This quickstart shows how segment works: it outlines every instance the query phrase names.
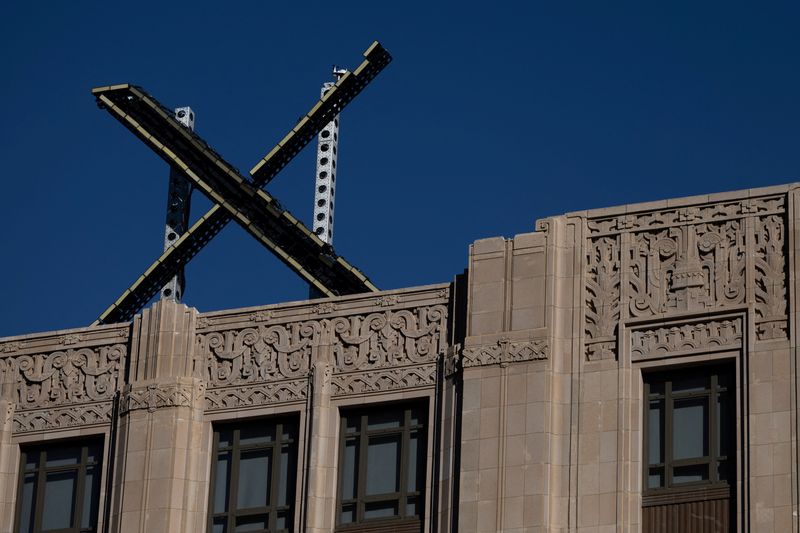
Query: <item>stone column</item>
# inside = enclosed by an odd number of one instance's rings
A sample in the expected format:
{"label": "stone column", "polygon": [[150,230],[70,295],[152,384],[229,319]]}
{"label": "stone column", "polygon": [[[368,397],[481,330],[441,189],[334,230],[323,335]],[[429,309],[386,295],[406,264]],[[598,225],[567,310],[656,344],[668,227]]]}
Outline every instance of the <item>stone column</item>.
{"label": "stone column", "polygon": [[17,447],[12,444],[11,440],[13,424],[14,403],[6,399],[0,399],[0,533],[11,533],[14,524],[17,478],[19,455]]}
{"label": "stone column", "polygon": [[210,458],[211,426],[203,421],[204,405],[204,380],[194,375],[193,355],[195,310],[170,300],[161,300],[135,320],[132,348],[130,381],[121,399],[117,459],[117,472],[111,530],[122,533],[192,533],[205,530]]}
{"label": "stone column", "polygon": [[337,430],[336,423],[338,419],[335,407],[331,406],[331,380],[332,366],[322,354],[312,367],[312,405],[308,415],[311,419],[311,429],[307,439],[307,446],[309,450],[307,495],[305,499],[307,507],[305,518],[305,531],[312,533],[329,533],[334,527],[334,508],[337,488],[335,471],[337,444],[336,440]]}

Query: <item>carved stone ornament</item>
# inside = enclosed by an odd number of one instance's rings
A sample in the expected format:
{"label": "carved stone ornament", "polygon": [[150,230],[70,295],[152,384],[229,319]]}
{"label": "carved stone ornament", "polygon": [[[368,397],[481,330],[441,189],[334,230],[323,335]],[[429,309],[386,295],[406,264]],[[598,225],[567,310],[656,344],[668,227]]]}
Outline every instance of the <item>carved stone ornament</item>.
{"label": "carved stone ornament", "polygon": [[379,307],[391,307],[397,305],[400,301],[400,297],[397,295],[387,295],[376,298],[375,305]]}
{"label": "carved stone ornament", "polygon": [[112,401],[79,404],[58,408],[54,408],[27,410],[16,410],[13,415],[13,432],[21,433],[99,424],[108,424],[111,420],[113,405]]}
{"label": "carved stone ornament", "polygon": [[631,356],[634,360],[693,352],[706,351],[722,348],[737,348],[741,347],[743,335],[742,330],[742,318],[737,317],[729,319],[712,320],[681,325],[667,326],[661,326],[631,331]]}
{"label": "carved stone ornament", "polygon": [[183,383],[167,384],[169,385],[149,384],[144,387],[126,390],[122,397],[120,412],[124,414],[131,411],[145,409],[151,413],[160,408],[173,407],[193,407],[195,399],[203,394],[204,386],[199,386]]}
{"label": "carved stone ornament", "polygon": [[[387,309],[370,313],[357,313],[347,316],[266,325],[260,324],[244,328],[197,334],[197,352],[202,360],[203,376],[207,383],[206,401],[209,409],[224,409],[229,407],[301,400],[307,396],[307,380],[321,346],[332,358],[334,375],[347,373],[347,377],[336,378],[341,393],[358,393],[372,386],[385,386],[391,388],[417,386],[421,383],[432,384],[418,367],[436,362],[446,351],[447,306],[443,305],[429,305],[405,309]],[[385,368],[385,377],[374,373]]]}
{"label": "carved stone ornament", "polygon": [[442,305],[433,305],[401,310],[387,311],[333,318],[328,324],[332,331],[332,349],[335,365],[335,372],[348,372],[356,370],[372,370],[376,368],[429,363],[435,361],[446,353],[446,330],[447,308]]}
{"label": "carved stone ornament", "polygon": [[288,380],[276,382],[262,383],[240,387],[229,387],[207,390],[205,394],[205,401],[206,409],[210,411],[249,406],[257,406],[305,400],[308,392],[308,380],[303,379],[299,380]]}
{"label": "carved stone ornament", "polygon": [[499,364],[538,360],[544,360],[548,358],[549,348],[547,339],[536,339],[525,341],[513,341],[503,338],[492,344],[467,347],[462,350],[461,363],[462,368]]}
{"label": "carved stone ornament", "polygon": [[[747,303],[747,280],[751,280],[755,294],[756,340],[787,339],[786,262],[786,197],[782,195],[631,214],[587,220],[588,237],[585,270],[585,298],[586,316],[584,326],[587,360],[595,360],[615,357],[622,302],[626,302],[625,318],[637,318],[681,312],[720,311]],[[747,257],[754,257],[752,268],[748,266]]]}
{"label": "carved stone ornament", "polygon": [[19,351],[25,347],[24,343],[18,342],[9,342],[0,344],[0,353],[13,353]]}
{"label": "carved stone ornament", "polygon": [[430,364],[419,366],[403,367],[395,369],[384,369],[373,371],[342,374],[334,374],[331,380],[332,394],[336,396],[403,389],[434,385],[436,380],[436,364]]}
{"label": "carved stone ornament", "polygon": [[332,312],[336,311],[337,307],[334,303],[330,302],[327,302],[318,304],[312,308],[312,312],[320,315],[332,313]]}
{"label": "carved stone ornament", "polygon": [[587,356],[590,360],[613,358],[616,352],[616,336],[620,313],[619,301],[620,295],[620,269],[619,236],[601,238],[591,240],[587,258],[585,309],[585,333]]}
{"label": "carved stone ornament", "polygon": [[15,384],[15,401],[18,410],[34,409],[76,403],[108,400],[112,398],[117,390],[120,372],[127,354],[127,347],[124,343],[105,346],[62,350],[49,353],[0,358],[0,377]]}
{"label": "carved stone ornament", "polygon": [[273,312],[268,310],[261,310],[263,311],[258,311],[250,315],[249,320],[255,322],[265,322],[269,320],[273,317]]}

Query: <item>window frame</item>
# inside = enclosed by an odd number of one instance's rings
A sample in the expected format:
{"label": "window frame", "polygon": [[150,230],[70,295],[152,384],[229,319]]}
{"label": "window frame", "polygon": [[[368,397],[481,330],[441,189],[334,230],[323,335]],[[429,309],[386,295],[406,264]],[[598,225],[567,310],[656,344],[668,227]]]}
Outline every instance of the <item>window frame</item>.
{"label": "window frame", "polygon": [[[716,363],[670,369],[654,369],[643,373],[642,476],[643,497],[682,494],[698,490],[728,488],[735,486],[736,445],[737,437],[735,408],[736,390],[736,375],[734,362]],[[706,455],[679,459],[673,459],[674,425],[675,402],[703,400],[707,409],[706,433],[707,451]],[[654,401],[661,402],[660,436],[662,449],[663,461],[651,462],[650,453],[650,404]],[[706,466],[708,479],[678,483],[674,483],[674,469],[688,466]],[[703,390],[692,390],[677,393],[672,390],[674,382],[690,374],[699,372],[706,378]],[[660,486],[651,488],[649,482],[650,471],[655,468],[660,469],[664,479]],[[727,427],[723,427],[720,418],[720,396],[727,402],[729,420]],[[723,439],[728,439],[729,454],[722,454],[719,448]],[[719,468],[722,464],[727,468],[728,479],[719,479]],[[661,384],[661,392],[651,393],[651,387],[655,384]],[[727,385],[719,383],[721,377],[727,378]],[[728,432],[726,436],[720,434],[724,431]]]}
{"label": "window frame", "polygon": [[[277,417],[263,418],[240,421],[227,421],[214,424],[209,482],[209,498],[207,528],[208,533],[213,533],[216,519],[224,519],[225,531],[229,533],[236,531],[236,518],[268,514],[267,528],[253,531],[270,532],[293,531],[295,522],[299,429],[299,418],[290,414]],[[242,452],[270,449],[270,478],[268,485],[269,500],[265,506],[247,508],[241,511],[237,507],[239,478],[240,472],[239,468]],[[230,452],[230,460],[228,478],[226,511],[214,513],[218,457],[221,452]],[[271,441],[263,443],[240,444],[241,430],[259,426],[273,426],[275,438]],[[287,505],[277,505],[277,499],[279,494],[281,465],[281,451],[285,444],[289,447],[287,474]],[[220,448],[220,433],[226,430],[231,432],[231,445]],[[286,512],[288,528],[277,529],[277,515]],[[284,426],[289,426],[290,438],[284,439]]]}
{"label": "window frame", "polygon": [[[18,533],[28,533],[20,531],[22,519],[23,492],[26,475],[35,474],[36,478],[31,513],[33,521],[29,526],[29,531],[36,533],[97,533],[100,522],[100,517],[103,470],[104,448],[104,440],[101,435],[90,439],[46,441],[42,443],[20,444],[20,451],[17,490],[15,509],[14,531]],[[69,472],[76,471],[76,476],[72,501],[72,526],[65,528],[42,530],[42,522],[44,511],[46,482],[48,474]],[[95,487],[92,495],[95,500],[94,517],[90,517],[90,527],[81,527],[86,493],[86,479],[88,467],[93,467],[95,477],[94,481]],[[80,448],[80,455],[76,464],[53,466],[47,467],[47,454],[53,450],[71,447]],[[36,466],[33,470],[26,469],[27,457],[33,454],[38,454]],[[90,447],[95,449],[95,460],[90,463],[88,459]],[[90,503],[90,513],[92,508]]]}
{"label": "window frame", "polygon": [[[428,418],[428,405],[426,400],[420,401],[375,405],[359,408],[344,408],[340,410],[340,422],[338,444],[338,460],[335,532],[355,532],[360,530],[377,531],[373,529],[382,525],[396,525],[405,524],[411,526],[424,523],[427,471]],[[368,450],[370,439],[400,435],[400,446],[398,476],[399,487],[397,491],[373,495],[366,495]],[[353,498],[343,499],[342,494],[345,477],[344,458],[346,443],[353,438],[357,438],[356,474],[353,490],[355,494]],[[369,416],[386,413],[388,411],[401,412],[401,426],[369,430]],[[369,503],[396,501],[397,515],[389,517],[364,518],[366,507]],[[418,438],[417,451],[416,478],[419,490],[408,490],[410,440],[413,432]],[[341,518],[344,505],[355,505],[355,521],[342,523]],[[348,419],[357,417],[359,421],[357,431],[347,432]],[[416,498],[416,515],[406,515],[408,502]],[[418,413],[417,424],[411,424],[413,411]]]}

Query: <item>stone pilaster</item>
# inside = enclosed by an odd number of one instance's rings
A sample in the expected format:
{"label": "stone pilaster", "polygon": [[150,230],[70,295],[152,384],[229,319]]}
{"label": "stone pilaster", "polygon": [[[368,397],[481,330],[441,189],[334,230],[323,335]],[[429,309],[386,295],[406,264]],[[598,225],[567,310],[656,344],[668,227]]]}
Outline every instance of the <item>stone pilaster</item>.
{"label": "stone pilaster", "polygon": [[18,446],[13,445],[11,439],[12,435],[14,404],[8,400],[0,399],[0,533],[12,533],[16,496],[16,483],[19,458]]}
{"label": "stone pilaster", "polygon": [[306,500],[306,531],[310,533],[332,532],[334,519],[334,508],[337,488],[335,470],[337,444],[336,440],[337,430],[336,424],[338,419],[336,408],[331,405],[331,382],[332,366],[322,358],[316,362],[312,369],[312,395],[311,408],[308,414],[311,419],[311,430],[308,439],[309,444],[308,477]]}
{"label": "stone pilaster", "polygon": [[117,456],[116,495],[111,519],[112,530],[122,533],[193,532],[205,530],[210,457],[211,425],[203,421],[205,385],[202,378],[193,376],[193,346],[195,311],[169,300],[162,300],[149,309],[134,323],[133,352],[131,362],[131,378],[121,398]]}

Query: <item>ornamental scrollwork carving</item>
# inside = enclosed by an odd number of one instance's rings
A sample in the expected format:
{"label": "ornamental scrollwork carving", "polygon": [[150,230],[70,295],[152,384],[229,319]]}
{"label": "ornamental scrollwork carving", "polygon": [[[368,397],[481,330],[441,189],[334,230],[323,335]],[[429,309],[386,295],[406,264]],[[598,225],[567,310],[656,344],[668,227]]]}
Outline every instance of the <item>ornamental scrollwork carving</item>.
{"label": "ornamental scrollwork carving", "polygon": [[743,224],[741,220],[730,220],[719,223],[705,223],[672,227],[650,232],[642,232],[634,235],[630,254],[630,316],[643,317],[671,311],[694,311],[738,304],[745,301],[746,251]]}
{"label": "ornamental scrollwork carving", "polygon": [[504,364],[527,361],[548,359],[549,347],[548,340],[543,338],[524,341],[511,341],[503,337],[494,343],[463,348],[461,356],[461,368],[499,364]]}
{"label": "ornamental scrollwork carving", "polygon": [[586,264],[585,316],[586,356],[589,360],[613,358],[616,352],[616,336],[620,313],[620,255],[619,236],[596,238],[590,241]]}
{"label": "ornamental scrollwork carving", "polygon": [[431,363],[446,352],[446,331],[447,309],[444,305],[433,305],[404,310],[388,311],[334,318],[329,321],[333,337],[332,348],[336,372],[344,372],[410,364]]}
{"label": "ornamental scrollwork carving", "polygon": [[29,410],[18,410],[13,413],[13,429],[14,433],[20,433],[98,424],[107,424],[111,419],[113,408],[113,401],[72,405],[67,407]]}
{"label": "ornamental scrollwork carving", "polygon": [[196,335],[200,352],[206,357],[205,378],[211,388],[299,377],[304,376],[308,373],[312,349],[319,344],[322,325],[319,321],[306,321],[279,325],[261,325],[254,327]]}
{"label": "ornamental scrollwork carving", "polygon": [[121,343],[107,346],[63,350],[45,354],[24,355],[0,359],[0,375],[10,375],[15,384],[15,400],[18,410],[33,409],[75,403],[110,400],[117,390],[122,365],[127,354],[127,347]]}
{"label": "ornamental scrollwork carving", "polygon": [[786,261],[785,254],[786,239],[784,218],[778,214],[756,218],[755,245],[755,303],[756,333],[758,340],[783,339],[787,337]]}
{"label": "ornamental scrollwork carving", "polygon": [[725,347],[737,348],[741,346],[743,335],[741,318],[736,317],[731,319],[715,320],[679,325],[655,327],[631,331],[631,358],[640,359],[694,351],[709,350]]}
{"label": "ornamental scrollwork carving", "polygon": [[217,389],[210,389],[206,391],[205,400],[206,409],[211,411],[250,406],[255,406],[304,400],[307,396],[308,388],[308,380],[288,380],[276,382],[272,382],[240,387],[228,387]]}
{"label": "ornamental scrollwork carving", "polygon": [[341,374],[334,374],[331,379],[332,394],[336,396],[402,389],[434,385],[436,378],[436,364],[430,364],[419,366],[409,366],[392,369],[383,369],[372,371]]}
{"label": "ornamental scrollwork carving", "polygon": [[644,318],[672,313],[721,311],[748,303],[748,292],[755,295],[755,302],[750,301],[755,318],[755,340],[786,339],[788,335],[786,235],[786,195],[717,202],[712,204],[671,208],[587,219],[587,257],[585,275],[585,299],[586,317],[584,323],[586,359],[595,360],[615,357],[619,321],[624,310],[624,318]]}
{"label": "ornamental scrollwork carving", "polygon": [[192,384],[180,383],[167,385],[149,384],[144,387],[126,390],[122,397],[120,408],[122,414],[136,410],[145,410],[152,412],[160,408],[171,407],[193,407],[195,398],[203,395],[204,389],[203,385],[196,386]]}

